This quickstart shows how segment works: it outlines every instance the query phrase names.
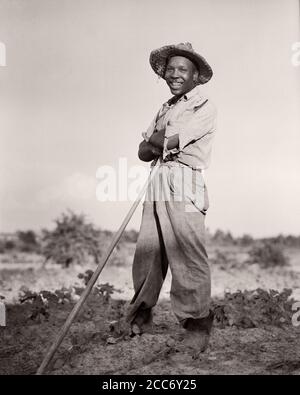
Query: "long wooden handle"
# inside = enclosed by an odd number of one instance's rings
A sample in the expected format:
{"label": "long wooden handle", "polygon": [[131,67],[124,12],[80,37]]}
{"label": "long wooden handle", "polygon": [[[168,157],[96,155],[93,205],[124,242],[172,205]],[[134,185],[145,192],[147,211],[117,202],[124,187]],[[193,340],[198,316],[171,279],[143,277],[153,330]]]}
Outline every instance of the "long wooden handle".
{"label": "long wooden handle", "polygon": [[45,357],[36,373],[38,375],[42,375],[47,367],[68,331],[70,327],[80,310],[98,278],[119,240],[128,223],[142,198],[148,186],[152,180],[156,173],[159,166],[159,161],[158,159],[150,174],[146,182],[124,220],[119,229],[114,236],[112,241],[105,255],[93,274],[87,285],[80,298],[73,308],[66,321],[60,330],[55,341],[48,350]]}

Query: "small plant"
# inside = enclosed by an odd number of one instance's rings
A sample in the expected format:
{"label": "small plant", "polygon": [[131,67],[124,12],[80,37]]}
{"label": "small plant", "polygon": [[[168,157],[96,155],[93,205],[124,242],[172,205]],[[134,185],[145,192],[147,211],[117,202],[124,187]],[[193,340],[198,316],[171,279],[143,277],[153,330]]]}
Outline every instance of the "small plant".
{"label": "small plant", "polygon": [[49,318],[50,312],[50,308],[56,307],[58,305],[72,302],[73,298],[73,293],[71,288],[67,289],[63,288],[54,292],[43,290],[39,292],[33,292],[26,288],[21,290],[19,296],[19,300],[21,304],[26,304],[27,307],[29,307],[29,311],[27,319],[33,320],[39,322]]}
{"label": "small plant", "polygon": [[85,286],[87,285],[93,274],[93,271],[91,270],[87,270],[83,273],[79,273],[77,277],[78,277],[78,278],[83,280]]}
{"label": "small plant", "polygon": [[111,296],[115,291],[119,292],[120,291],[116,290],[114,286],[108,283],[104,283],[106,284],[101,284],[96,287],[96,293],[97,293],[103,298],[105,302],[109,302],[110,298],[111,300]]}
{"label": "small plant", "polygon": [[[118,290],[114,288],[116,287],[108,283],[104,283],[106,284],[98,284],[98,285],[94,287],[93,292],[95,294],[102,297],[105,302],[107,302],[110,300],[111,296],[114,292],[121,292]],[[93,270],[88,270],[83,273],[78,274],[78,278],[82,280],[83,282],[86,287],[91,278],[93,274]]]}
{"label": "small plant", "polygon": [[270,290],[268,291],[259,288],[253,291],[238,291],[234,293],[226,293],[222,303],[215,302],[214,306],[215,320],[217,325],[223,328],[227,326],[235,326],[239,328],[243,328],[262,327],[271,325],[276,326],[282,326],[291,323],[293,299],[290,298],[292,291],[291,289],[285,289],[281,292],[274,290]]}
{"label": "small plant", "polygon": [[288,265],[289,261],[287,256],[283,253],[282,249],[279,245],[265,241],[253,246],[249,252],[249,258],[248,263],[252,264],[256,263],[263,268],[276,267],[280,267]]}

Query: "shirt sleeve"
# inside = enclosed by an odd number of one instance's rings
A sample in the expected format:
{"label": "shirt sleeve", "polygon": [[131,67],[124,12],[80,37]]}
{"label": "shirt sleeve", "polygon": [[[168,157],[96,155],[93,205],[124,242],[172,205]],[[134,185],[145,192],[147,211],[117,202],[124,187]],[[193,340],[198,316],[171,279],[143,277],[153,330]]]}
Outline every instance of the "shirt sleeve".
{"label": "shirt sleeve", "polygon": [[180,135],[179,136],[179,151],[181,151],[190,143],[199,139],[207,134],[215,132],[216,122],[216,110],[214,105],[210,101],[206,100],[200,104],[194,106],[190,109],[186,110],[184,114],[178,119],[172,122],[167,126],[166,135],[169,136],[176,134]]}
{"label": "shirt sleeve", "polygon": [[163,152],[163,160],[165,160],[171,153],[171,155],[175,155],[179,153],[180,152],[178,148],[168,149],[167,147],[168,141],[168,137],[165,137],[164,141]]}
{"label": "shirt sleeve", "polygon": [[147,131],[142,133],[142,138],[143,136],[144,140],[148,142],[150,138],[154,132],[156,127],[157,120],[159,116],[161,110],[159,110],[159,111],[155,117],[154,118],[147,130]]}

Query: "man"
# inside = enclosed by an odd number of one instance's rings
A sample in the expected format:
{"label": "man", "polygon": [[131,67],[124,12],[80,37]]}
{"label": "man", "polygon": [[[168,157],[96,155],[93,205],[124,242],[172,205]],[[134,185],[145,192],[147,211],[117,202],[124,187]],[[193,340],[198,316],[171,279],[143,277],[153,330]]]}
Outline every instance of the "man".
{"label": "man", "polygon": [[207,347],[214,314],[209,310],[211,286],[210,273],[207,255],[204,244],[205,232],[204,220],[208,205],[208,197],[202,171],[208,167],[211,151],[211,144],[216,128],[216,115],[215,106],[200,92],[199,85],[207,82],[212,76],[212,71],[205,59],[194,51],[190,43],[182,44],[165,46],[151,52],[150,63],[155,73],[165,80],[173,95],[171,99],[162,106],[147,132],[143,133],[144,140],[140,143],[138,156],[143,161],[159,160],[159,168],[149,186],[143,208],[142,221],[133,263],[133,278],[135,294],[129,306],[127,318],[131,325],[134,333],[139,333],[146,329],[152,321],[152,309],[156,304],[169,264],[171,269],[172,279],[170,296],[172,308],[180,324],[186,329],[183,343],[202,352]]}

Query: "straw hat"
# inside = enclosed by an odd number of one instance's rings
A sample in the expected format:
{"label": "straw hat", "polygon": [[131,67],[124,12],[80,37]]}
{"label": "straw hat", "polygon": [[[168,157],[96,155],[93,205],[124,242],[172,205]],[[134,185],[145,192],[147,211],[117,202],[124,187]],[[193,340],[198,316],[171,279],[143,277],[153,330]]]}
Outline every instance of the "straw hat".
{"label": "straw hat", "polygon": [[213,74],[212,70],[208,63],[202,56],[195,52],[191,44],[187,42],[188,43],[182,43],[175,45],[168,45],[152,51],[150,55],[150,64],[155,73],[164,78],[165,71],[168,60],[171,56],[182,56],[187,58],[193,62],[197,68],[199,72],[198,84],[204,84],[210,80]]}

